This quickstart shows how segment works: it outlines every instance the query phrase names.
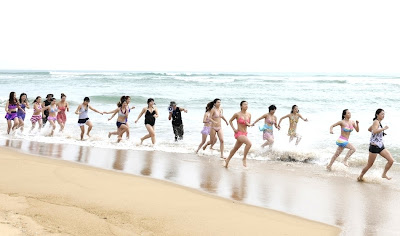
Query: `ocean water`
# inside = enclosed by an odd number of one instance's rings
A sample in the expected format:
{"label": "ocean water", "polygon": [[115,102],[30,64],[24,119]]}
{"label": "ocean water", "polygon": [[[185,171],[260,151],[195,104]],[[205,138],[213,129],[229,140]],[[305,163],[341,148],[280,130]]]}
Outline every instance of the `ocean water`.
{"label": "ocean water", "polygon": [[[5,117],[4,107],[10,92],[14,91],[18,94],[26,92],[31,103],[37,95],[43,97],[52,92],[58,100],[61,93],[65,93],[71,109],[67,116],[67,123],[64,133],[55,133],[54,137],[48,137],[50,127],[46,126],[40,133],[36,130],[29,134],[31,125],[29,119],[32,114],[32,109],[27,111],[27,116],[24,133],[18,131],[10,136],[6,134],[6,119],[0,119],[0,139],[20,139],[43,142],[60,143],[116,149],[153,150],[182,153],[194,153],[201,140],[202,120],[206,104],[216,98],[221,98],[225,116],[228,121],[236,111],[240,110],[239,103],[243,100],[248,101],[253,120],[268,112],[268,106],[272,104],[278,106],[275,114],[279,119],[290,112],[292,105],[297,104],[303,117],[308,118],[308,122],[299,121],[297,131],[304,137],[297,148],[292,141],[289,145],[287,131],[290,123],[287,119],[281,122],[281,131],[274,129],[275,143],[272,150],[259,148],[263,142],[262,135],[257,126],[264,124],[262,120],[254,127],[248,129],[248,136],[253,144],[248,158],[262,161],[269,160],[298,161],[322,166],[328,162],[337,148],[335,141],[340,135],[340,128],[336,127],[333,134],[329,133],[329,126],[340,120],[342,109],[349,109],[352,114],[352,119],[360,122],[360,132],[353,131],[349,141],[358,149],[349,161],[351,166],[360,167],[367,161],[370,134],[367,130],[371,124],[376,109],[383,108],[387,114],[382,124],[390,126],[384,139],[386,148],[392,153],[396,161],[400,161],[400,131],[398,101],[400,101],[400,76],[357,75],[279,74],[249,74],[175,73],[117,72],[0,72],[0,115]],[[122,95],[128,95],[132,97],[131,105],[136,107],[130,114],[129,119],[131,138],[116,144],[116,136],[109,139],[107,133],[116,130],[115,121],[108,121],[109,115],[101,115],[90,111],[89,116],[94,125],[91,138],[85,141],[79,141],[80,130],[77,124],[77,116],[73,113],[86,95],[91,98],[91,106],[101,111],[110,111],[116,108],[116,104]],[[142,146],[138,146],[139,139],[147,133],[144,123],[144,117],[136,124],[134,123],[141,109],[146,106],[146,100],[151,97],[155,99],[160,115],[155,126],[157,142],[155,146],[150,145],[151,141],[147,139]],[[183,141],[176,143],[168,116],[168,107],[171,100],[178,102],[178,106],[188,109],[188,113],[182,113],[185,132]],[[235,141],[231,127],[224,126],[225,156],[227,156]],[[219,156],[219,150],[201,150],[199,156]],[[384,161],[379,157],[377,165],[383,165]],[[243,152],[242,148],[235,157],[240,157]],[[343,159],[346,151],[338,158]],[[220,148],[218,142],[214,148]]]}

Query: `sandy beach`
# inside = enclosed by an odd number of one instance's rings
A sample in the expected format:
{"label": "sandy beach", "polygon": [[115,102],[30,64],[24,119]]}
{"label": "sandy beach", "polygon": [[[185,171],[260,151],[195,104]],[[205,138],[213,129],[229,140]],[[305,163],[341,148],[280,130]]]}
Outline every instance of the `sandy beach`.
{"label": "sandy beach", "polygon": [[24,154],[10,149],[0,148],[0,231],[2,235],[269,235],[337,235],[341,232],[339,228],[319,223],[271,210],[251,206],[237,202],[216,197],[170,183],[96,168],[60,160],[56,160]]}

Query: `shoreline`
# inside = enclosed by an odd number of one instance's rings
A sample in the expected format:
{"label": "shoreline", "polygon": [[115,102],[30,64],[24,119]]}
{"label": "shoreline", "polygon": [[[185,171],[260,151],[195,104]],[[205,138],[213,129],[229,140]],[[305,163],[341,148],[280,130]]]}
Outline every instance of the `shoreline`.
{"label": "shoreline", "polygon": [[[7,202],[6,206],[0,209],[2,221],[0,231],[15,233],[19,231],[27,233],[35,231],[42,235],[57,233],[66,234],[95,235],[106,235],[112,233],[119,235],[135,234],[192,235],[217,234],[222,235],[235,233],[241,235],[248,234],[259,235],[267,233],[275,234],[338,235],[340,231],[337,227],[331,226],[273,210],[265,209],[225,199],[171,183],[167,182],[83,165],[25,154],[1,147],[0,152],[0,177],[0,201]],[[12,184],[8,180],[13,179]]]}

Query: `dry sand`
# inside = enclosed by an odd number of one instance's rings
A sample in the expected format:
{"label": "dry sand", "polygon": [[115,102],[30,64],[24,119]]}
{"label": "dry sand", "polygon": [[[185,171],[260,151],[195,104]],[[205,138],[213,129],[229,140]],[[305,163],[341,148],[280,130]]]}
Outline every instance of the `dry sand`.
{"label": "dry sand", "polygon": [[28,155],[11,150],[2,148],[0,152],[0,235],[337,235],[341,232],[339,228],[289,215],[275,211],[251,206],[212,196],[193,190],[162,181],[99,169],[69,162]]}

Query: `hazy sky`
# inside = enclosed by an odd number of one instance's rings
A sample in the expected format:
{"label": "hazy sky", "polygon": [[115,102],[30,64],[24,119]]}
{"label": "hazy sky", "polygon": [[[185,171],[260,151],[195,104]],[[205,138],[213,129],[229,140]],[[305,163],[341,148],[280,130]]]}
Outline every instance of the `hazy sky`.
{"label": "hazy sky", "polygon": [[332,72],[355,73],[399,73],[400,39],[399,26],[400,20],[399,1],[340,0],[330,1],[317,0],[313,1],[303,0],[246,1],[204,0],[193,1],[187,0],[95,1],[82,0],[76,1],[8,1],[0,0],[0,69],[87,70],[171,71],[279,72]]}

